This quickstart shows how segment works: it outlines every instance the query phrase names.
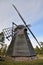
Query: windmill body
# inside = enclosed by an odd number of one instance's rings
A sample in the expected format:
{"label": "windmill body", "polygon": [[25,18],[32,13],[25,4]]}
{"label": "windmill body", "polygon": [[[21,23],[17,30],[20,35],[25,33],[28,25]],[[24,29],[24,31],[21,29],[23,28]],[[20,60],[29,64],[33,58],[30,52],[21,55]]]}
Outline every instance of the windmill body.
{"label": "windmill body", "polygon": [[17,32],[19,29],[19,33],[15,34],[13,37],[11,42],[7,51],[7,55],[10,56],[17,58],[18,57],[32,57],[36,56],[35,52],[30,41],[29,37],[28,36],[26,27],[24,25],[21,25],[17,26],[14,30],[14,32]]}
{"label": "windmill body", "polygon": [[[11,43],[10,44],[8,48],[7,53],[6,53],[7,55],[15,58],[15,60],[28,60],[29,58],[36,57],[36,54],[31,43],[32,45],[28,35],[28,37],[27,30],[29,30],[29,31],[36,41],[41,48],[41,46],[38,41],[37,39],[27,24],[26,24],[25,20],[23,18],[16,7],[15,7],[15,5],[12,5],[18,14],[22,21],[23,21],[24,25],[18,25],[14,23],[14,22],[12,23],[12,28],[7,28],[7,29],[5,29],[3,31],[7,39],[9,40],[10,35],[12,37]],[[16,27],[14,28],[14,24]],[[26,25],[24,26],[24,25]],[[6,34],[7,33],[7,34]]]}

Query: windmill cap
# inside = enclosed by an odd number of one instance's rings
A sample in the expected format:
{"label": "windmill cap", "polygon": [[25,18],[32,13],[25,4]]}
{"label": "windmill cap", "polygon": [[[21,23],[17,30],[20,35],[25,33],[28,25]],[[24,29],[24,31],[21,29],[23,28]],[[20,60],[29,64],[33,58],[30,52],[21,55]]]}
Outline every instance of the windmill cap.
{"label": "windmill cap", "polygon": [[15,32],[17,29],[23,29],[23,28],[27,30],[27,28],[23,25],[19,25],[15,28]]}

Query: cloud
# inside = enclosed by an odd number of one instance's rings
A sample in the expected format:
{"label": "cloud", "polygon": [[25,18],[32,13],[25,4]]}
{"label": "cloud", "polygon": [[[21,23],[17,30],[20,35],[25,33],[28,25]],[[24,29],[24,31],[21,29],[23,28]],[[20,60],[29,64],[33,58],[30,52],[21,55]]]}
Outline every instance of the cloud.
{"label": "cloud", "polygon": [[[19,1],[15,0],[6,0],[2,1],[0,8],[0,17],[1,17],[0,21],[2,21],[9,18],[9,19],[12,18],[12,15],[14,20],[14,15],[16,17],[17,16],[19,18],[17,15],[18,14],[14,14],[16,13],[14,8],[13,8],[12,4],[16,4],[15,5],[19,11],[22,15],[23,17],[27,22],[28,24],[30,20],[30,23],[34,23],[35,22],[41,18],[43,18],[43,0],[17,0]],[[16,20],[15,19],[15,21],[16,21]]]}
{"label": "cloud", "polygon": [[36,21],[42,17],[43,17],[43,0],[21,0],[23,1],[19,0],[18,1],[16,0],[15,1],[13,0],[12,3],[16,5],[16,6],[19,10],[21,14],[22,14],[25,19],[27,15],[29,20],[30,18],[31,22],[32,22]]}

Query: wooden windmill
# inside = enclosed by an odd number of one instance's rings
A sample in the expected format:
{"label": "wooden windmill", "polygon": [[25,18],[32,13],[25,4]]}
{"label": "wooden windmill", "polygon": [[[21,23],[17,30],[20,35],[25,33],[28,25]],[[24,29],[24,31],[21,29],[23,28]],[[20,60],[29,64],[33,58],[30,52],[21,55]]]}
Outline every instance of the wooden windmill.
{"label": "wooden windmill", "polygon": [[[9,40],[10,35],[12,38],[12,39],[7,51],[7,55],[13,57],[17,60],[17,59],[21,60],[19,59],[26,59],[27,58],[28,59],[30,57],[35,57],[36,55],[36,54],[33,48],[30,40],[27,33],[27,30],[29,30],[29,31],[37,42],[40,47],[40,45],[38,41],[32,32],[29,27],[26,23],[24,19],[23,19],[21,15],[15,6],[13,4],[13,6],[17,12],[19,16],[25,25],[26,26],[22,25],[18,25],[14,23],[12,23],[12,28],[5,29],[2,31],[6,31],[4,32],[8,34],[5,34],[6,38]],[[14,29],[14,24],[16,27]]]}

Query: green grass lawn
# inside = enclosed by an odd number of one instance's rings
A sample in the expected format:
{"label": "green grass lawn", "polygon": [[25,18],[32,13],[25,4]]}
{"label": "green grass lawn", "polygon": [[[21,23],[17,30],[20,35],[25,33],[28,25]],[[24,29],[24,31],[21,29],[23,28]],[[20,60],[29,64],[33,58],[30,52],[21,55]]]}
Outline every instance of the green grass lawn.
{"label": "green grass lawn", "polygon": [[36,59],[38,60],[26,61],[19,61],[21,62],[17,61],[11,61],[13,60],[9,61],[11,60],[0,61],[0,65],[43,65],[43,60],[41,59]]}

